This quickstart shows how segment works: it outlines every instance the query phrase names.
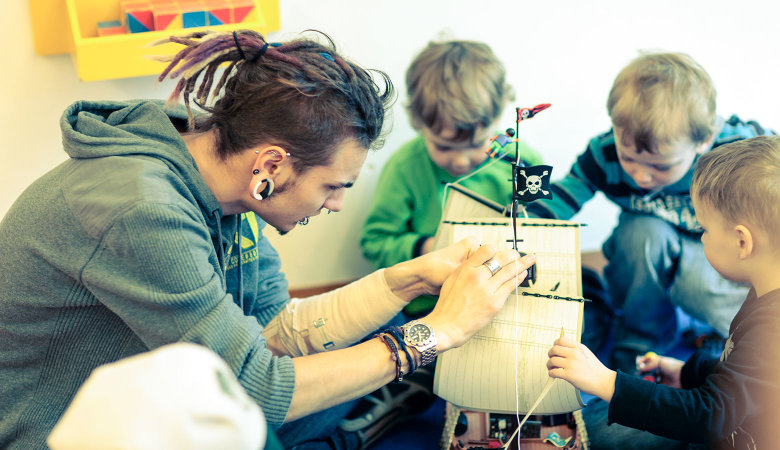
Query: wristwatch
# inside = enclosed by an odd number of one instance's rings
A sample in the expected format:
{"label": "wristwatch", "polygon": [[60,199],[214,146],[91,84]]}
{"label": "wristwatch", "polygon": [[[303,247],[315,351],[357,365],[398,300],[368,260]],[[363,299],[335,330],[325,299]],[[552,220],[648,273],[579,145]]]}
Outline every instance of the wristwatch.
{"label": "wristwatch", "polygon": [[432,362],[436,357],[436,350],[437,340],[433,328],[423,322],[416,320],[412,320],[401,327],[403,332],[404,341],[407,346],[414,347],[422,356],[422,361],[420,366],[424,366]]}

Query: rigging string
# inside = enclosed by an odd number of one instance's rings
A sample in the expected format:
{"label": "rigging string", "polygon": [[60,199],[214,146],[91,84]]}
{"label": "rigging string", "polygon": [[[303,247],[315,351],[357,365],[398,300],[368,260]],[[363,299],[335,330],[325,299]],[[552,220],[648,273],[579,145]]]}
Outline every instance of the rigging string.
{"label": "rigging string", "polygon": [[[526,414],[524,418],[520,422],[519,401],[518,364],[519,358],[518,349],[519,345],[515,344],[515,361],[514,366],[515,374],[514,378],[515,386],[516,407],[515,416],[519,423],[513,434],[507,440],[501,448],[507,448],[517,434],[517,440],[518,448],[520,448],[520,438],[519,431],[533,411],[550,390],[554,381],[554,378],[549,378],[537,399]],[[520,204],[517,181],[517,168],[521,163],[519,148],[519,139],[515,143],[515,161],[512,162],[512,177],[513,199],[512,203],[511,214],[513,233],[513,249],[518,252],[517,243],[517,226],[516,221],[518,213],[518,208]],[[515,342],[519,344],[519,295],[517,287],[515,289]],[[519,124],[522,119],[520,115],[520,108],[516,108],[517,116],[515,136],[519,136]],[[523,203],[523,212],[526,219],[529,217]],[[518,260],[516,256],[515,261],[515,272],[517,272],[516,264]],[[561,331],[561,335],[563,335],[564,330],[562,326]],[[516,274],[516,285],[519,285]]]}

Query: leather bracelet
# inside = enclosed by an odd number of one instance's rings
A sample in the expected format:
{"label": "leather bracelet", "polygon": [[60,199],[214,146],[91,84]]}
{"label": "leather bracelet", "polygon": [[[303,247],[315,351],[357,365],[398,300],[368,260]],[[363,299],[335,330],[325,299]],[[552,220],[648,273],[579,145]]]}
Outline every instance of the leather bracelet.
{"label": "leather bracelet", "polygon": [[414,353],[416,356],[416,349],[409,349],[403,337],[403,333],[400,327],[390,327],[383,331],[389,334],[398,342],[401,349],[406,355],[409,362],[410,370],[407,376],[412,375],[416,371],[419,366],[419,362],[417,360],[413,355]]}
{"label": "leather bracelet", "polygon": [[399,382],[403,379],[404,374],[402,370],[402,365],[396,345],[390,335],[385,333],[379,333],[374,336],[377,337],[386,345],[391,354],[391,360],[395,362],[396,368],[396,376],[394,381]]}

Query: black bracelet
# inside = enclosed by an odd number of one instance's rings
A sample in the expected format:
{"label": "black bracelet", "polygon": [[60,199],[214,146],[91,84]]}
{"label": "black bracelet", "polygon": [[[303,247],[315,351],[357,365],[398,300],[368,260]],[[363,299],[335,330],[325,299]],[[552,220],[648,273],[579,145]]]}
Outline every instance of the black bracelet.
{"label": "black bracelet", "polygon": [[409,350],[404,340],[403,333],[400,327],[390,327],[383,331],[388,333],[399,342],[399,346],[403,351],[406,355],[409,362],[410,368],[410,372],[406,375],[411,375],[416,371],[418,367],[415,359],[412,354]]}
{"label": "black bracelet", "polygon": [[377,337],[383,342],[390,351],[391,355],[391,360],[395,362],[396,368],[396,376],[394,381],[399,382],[402,380],[404,375],[402,369],[402,364],[399,357],[398,350],[390,335],[385,333],[379,333],[374,336]]}

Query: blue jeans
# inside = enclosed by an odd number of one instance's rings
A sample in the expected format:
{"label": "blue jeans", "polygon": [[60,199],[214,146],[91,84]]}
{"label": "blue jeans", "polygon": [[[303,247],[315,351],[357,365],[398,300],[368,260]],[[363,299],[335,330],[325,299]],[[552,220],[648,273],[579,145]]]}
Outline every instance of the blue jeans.
{"label": "blue jeans", "polygon": [[[360,399],[355,399],[284,424],[275,431],[285,449],[296,450],[351,450],[360,448],[361,443],[357,433],[343,431],[339,427],[340,421],[346,417],[357,404]],[[388,326],[400,326],[406,322],[403,312],[399,312],[384,326],[380,330]],[[361,340],[361,343],[374,337],[373,332]]]}
{"label": "blue jeans", "polygon": [[284,424],[276,432],[277,436],[285,449],[296,450],[329,450],[333,449],[344,450],[356,449],[360,447],[360,441],[356,433],[341,433],[338,427],[340,421],[347,415],[357,402],[356,399],[301,418]]}
{"label": "blue jeans", "polygon": [[723,337],[727,337],[730,323],[747,295],[748,286],[723,279],[711,266],[704,255],[703,246],[698,238],[681,232],[671,224],[657,217],[623,212],[613,233],[603,246],[603,253],[609,262],[604,271],[614,307],[622,310],[622,317],[616,319],[613,330],[615,350],[626,349],[641,353],[651,350],[661,353],[667,351],[677,342],[678,330],[675,308],[679,307],[693,319],[703,322]]}

